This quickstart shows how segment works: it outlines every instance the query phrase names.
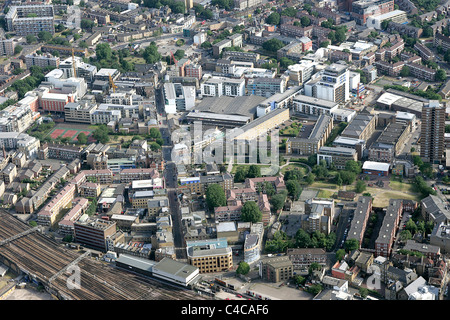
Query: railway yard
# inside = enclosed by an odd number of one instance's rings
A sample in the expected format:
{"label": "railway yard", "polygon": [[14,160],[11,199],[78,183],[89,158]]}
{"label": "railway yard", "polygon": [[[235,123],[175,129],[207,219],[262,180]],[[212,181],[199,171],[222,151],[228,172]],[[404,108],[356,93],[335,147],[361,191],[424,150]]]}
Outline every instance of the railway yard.
{"label": "railway yard", "polygon": [[[43,285],[55,298],[69,300],[189,300],[203,299],[192,291],[160,282],[154,279],[138,275],[106,264],[65,248],[59,245],[51,239],[43,235],[38,231],[31,231],[29,226],[8,213],[0,210],[0,262],[11,268],[17,274],[23,272]],[[80,286],[76,288],[69,288],[71,274],[65,272],[68,266],[74,265],[74,261],[79,268],[80,272]],[[20,234],[24,235],[14,239],[10,239]]]}

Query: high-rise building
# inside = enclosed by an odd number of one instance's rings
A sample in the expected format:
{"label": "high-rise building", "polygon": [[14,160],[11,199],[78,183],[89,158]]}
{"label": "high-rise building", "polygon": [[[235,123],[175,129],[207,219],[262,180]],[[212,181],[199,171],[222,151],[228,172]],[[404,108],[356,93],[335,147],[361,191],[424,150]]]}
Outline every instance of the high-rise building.
{"label": "high-rise building", "polygon": [[433,163],[440,163],[444,152],[445,118],[445,107],[440,105],[439,101],[431,99],[429,103],[424,105],[422,109],[422,115],[421,119],[422,123],[421,132],[421,137],[420,156],[425,161]]}
{"label": "high-rise building", "polygon": [[343,103],[349,100],[350,97],[349,92],[349,71],[347,66],[335,63],[328,66],[316,77],[305,83],[305,95],[338,103]]}

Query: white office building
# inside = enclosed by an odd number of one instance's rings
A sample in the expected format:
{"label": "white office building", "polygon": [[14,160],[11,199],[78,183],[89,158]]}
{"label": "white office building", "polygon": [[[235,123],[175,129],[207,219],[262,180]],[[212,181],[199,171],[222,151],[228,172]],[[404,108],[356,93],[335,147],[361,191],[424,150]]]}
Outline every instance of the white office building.
{"label": "white office building", "polygon": [[335,63],[328,66],[304,85],[305,95],[338,103],[343,103],[349,100],[350,96],[349,92],[350,88],[349,81],[349,72],[347,66]]}

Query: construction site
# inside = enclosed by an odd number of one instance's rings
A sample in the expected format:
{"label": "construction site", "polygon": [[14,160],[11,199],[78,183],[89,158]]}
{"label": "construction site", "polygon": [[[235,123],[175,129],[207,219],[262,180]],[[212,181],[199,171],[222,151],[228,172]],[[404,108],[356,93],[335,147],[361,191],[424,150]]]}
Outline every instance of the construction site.
{"label": "construction site", "polygon": [[[25,275],[35,283],[43,286],[55,299],[64,300],[197,300],[202,298],[190,290],[179,287],[121,269],[94,259],[88,250],[83,253],[76,252],[60,245],[40,232],[39,226],[33,228],[5,211],[0,210],[0,263],[9,268],[12,273],[19,275]],[[71,271],[75,265],[79,270],[79,286],[71,285],[73,281]]]}

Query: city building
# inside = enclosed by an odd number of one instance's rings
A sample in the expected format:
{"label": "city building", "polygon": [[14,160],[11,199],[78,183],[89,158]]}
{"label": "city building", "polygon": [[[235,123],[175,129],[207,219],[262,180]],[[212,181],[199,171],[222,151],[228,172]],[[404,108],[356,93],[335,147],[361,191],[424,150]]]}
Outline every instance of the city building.
{"label": "city building", "polygon": [[260,260],[259,267],[259,275],[263,280],[276,283],[288,280],[293,277],[293,264],[288,256],[278,256],[276,257],[268,257]]}
{"label": "city building", "polygon": [[396,233],[399,226],[400,221],[403,210],[402,200],[398,199],[391,199],[389,202],[389,206],[387,207],[385,216],[384,216],[382,225],[380,229],[379,234],[375,242],[375,255],[378,256],[389,257],[391,253],[395,238]]}
{"label": "city building", "polygon": [[247,93],[253,95],[268,97],[278,93],[283,93],[286,89],[286,81],[281,78],[274,78],[261,77],[257,78],[252,78],[247,81]]}
{"label": "city building", "polygon": [[198,268],[200,273],[211,273],[229,271],[233,266],[232,251],[225,238],[218,238],[216,239],[212,239],[192,241],[186,241],[186,250],[189,264]]}
{"label": "city building", "polygon": [[339,104],[348,101],[350,98],[350,92],[349,81],[350,77],[348,67],[345,65],[335,63],[328,66],[312,79],[304,84],[305,95],[334,102]]}
{"label": "city building", "polygon": [[14,31],[16,35],[25,36],[30,34],[37,36],[41,31],[45,31],[49,32],[53,35],[55,33],[54,22],[54,5],[40,4],[38,5],[31,5],[11,6],[5,17],[6,26],[8,31]]}
{"label": "city building", "polygon": [[83,245],[90,248],[104,252],[110,251],[114,251],[114,247],[117,242],[123,241],[123,233],[121,238],[115,237],[116,233],[116,222],[106,220],[97,218],[89,218],[82,221],[80,219],[74,223],[74,241]]}
{"label": "city building", "polygon": [[444,145],[445,123],[445,107],[440,104],[438,100],[430,100],[429,104],[424,104],[422,109],[421,126],[420,156],[424,161],[432,163],[440,163],[444,154]]}
{"label": "city building", "polygon": [[352,138],[366,141],[369,140],[375,131],[376,127],[377,119],[376,115],[358,113],[343,131],[341,134],[342,137]]}
{"label": "city building", "polygon": [[324,114],[331,115],[333,111],[339,109],[339,103],[334,102],[329,100],[322,99],[309,96],[299,94],[294,97],[293,102],[293,110],[299,113],[307,114],[312,115],[319,115]]}
{"label": "city building", "polygon": [[351,160],[358,161],[358,156],[356,150],[354,149],[342,147],[335,147],[337,146],[332,147],[322,146],[319,150],[317,154],[317,163],[319,164],[321,160],[324,160],[328,166],[333,163],[336,169],[345,169],[346,162]]}
{"label": "city building", "polygon": [[351,15],[354,19],[360,25],[364,25],[367,23],[367,19],[372,16],[377,16],[385,14],[394,11],[394,0],[360,0],[358,1],[351,2]]}
{"label": "city building", "polygon": [[322,146],[324,146],[330,134],[333,127],[333,120],[330,116],[322,114],[320,115],[311,132],[308,136],[302,137],[288,138],[286,142],[286,154],[292,154],[307,155],[316,154]]}
{"label": "city building", "polygon": [[381,30],[382,29],[381,25],[383,21],[390,21],[398,23],[403,23],[407,21],[407,14],[405,11],[399,10],[393,10],[393,11],[378,15],[370,16],[366,18],[366,24],[367,28],[373,28],[377,30]]}
{"label": "city building", "polygon": [[31,66],[38,66],[42,68],[51,67],[53,67],[58,68],[60,64],[60,59],[59,57],[55,57],[52,55],[48,53],[39,55],[35,53],[30,54],[25,56],[25,62],[28,70]]}
{"label": "city building", "polygon": [[354,216],[351,222],[350,229],[349,227],[348,235],[347,239],[354,239],[358,241],[361,247],[369,216],[372,210],[372,198],[367,196],[360,196],[357,201],[356,206],[354,210]]}
{"label": "city building", "polygon": [[362,174],[381,176],[387,176],[389,175],[390,163],[377,162],[371,161],[366,161],[363,163],[362,170]]}
{"label": "city building", "polygon": [[17,44],[17,41],[13,39],[1,39],[0,42],[0,55],[2,55],[11,56],[15,54],[14,51]]}

